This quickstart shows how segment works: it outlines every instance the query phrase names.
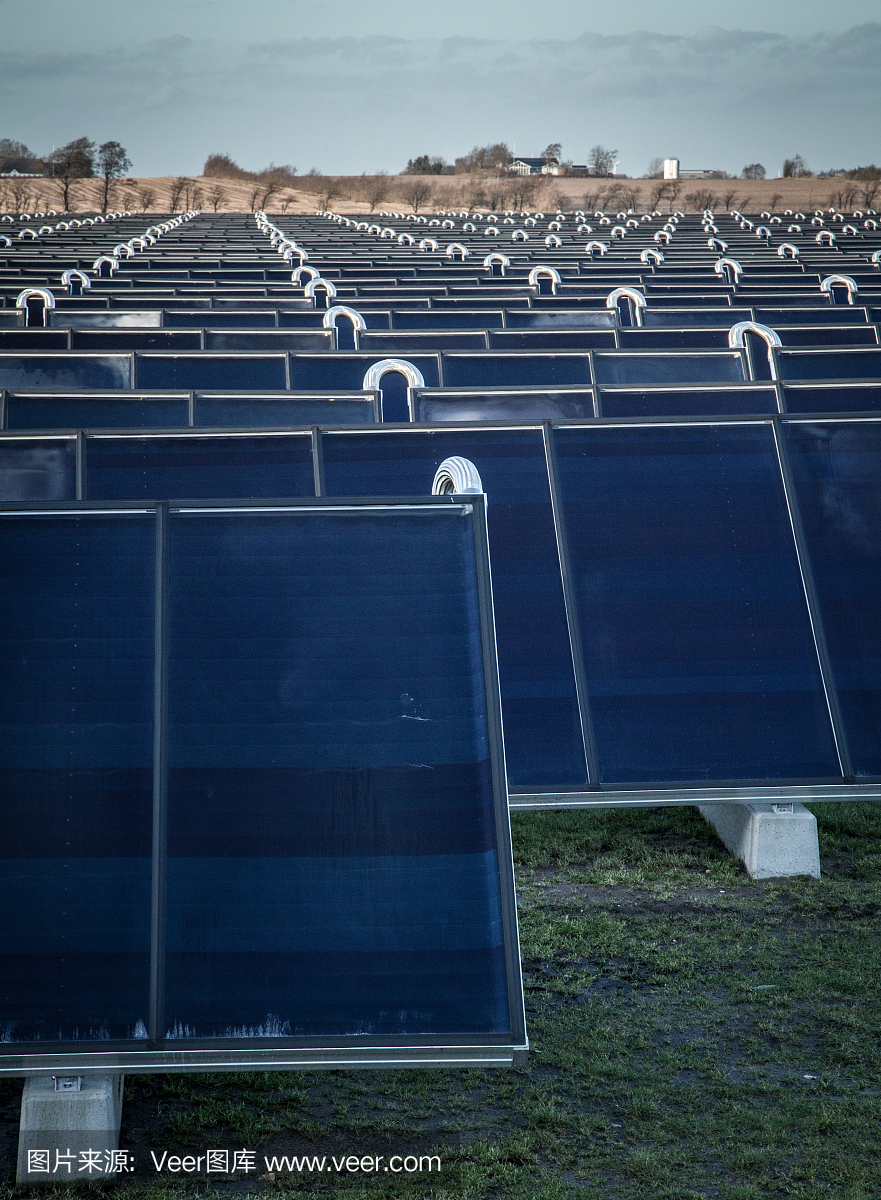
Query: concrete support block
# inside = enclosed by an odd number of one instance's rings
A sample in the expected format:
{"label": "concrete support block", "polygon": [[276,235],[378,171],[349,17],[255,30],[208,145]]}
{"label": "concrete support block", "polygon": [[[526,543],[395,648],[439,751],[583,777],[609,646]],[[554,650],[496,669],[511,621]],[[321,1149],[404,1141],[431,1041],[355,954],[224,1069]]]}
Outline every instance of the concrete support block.
{"label": "concrete support block", "polygon": [[65,1076],[27,1077],[22,1098],[17,1169],[17,1183],[69,1182],[116,1176],[119,1165],[112,1152],[118,1151],[124,1075]]}
{"label": "concrete support block", "polygon": [[743,861],[750,876],[759,879],[805,875],[820,877],[819,849],[816,818],[800,802],[771,804],[759,803],[710,804],[697,806],[702,815],[714,828],[728,850]]}

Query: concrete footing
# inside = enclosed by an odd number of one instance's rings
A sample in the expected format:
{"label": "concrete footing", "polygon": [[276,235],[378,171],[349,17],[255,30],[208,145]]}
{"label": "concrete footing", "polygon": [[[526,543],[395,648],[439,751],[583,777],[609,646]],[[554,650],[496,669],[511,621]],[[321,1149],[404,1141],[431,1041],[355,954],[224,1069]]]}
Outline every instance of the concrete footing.
{"label": "concrete footing", "polygon": [[820,864],[816,818],[800,802],[772,804],[749,803],[698,805],[700,813],[714,828],[728,850],[743,861],[750,876],[758,879],[804,875],[820,877]]}
{"label": "concrete footing", "polygon": [[22,1098],[17,1168],[17,1183],[68,1182],[110,1177],[119,1174],[120,1166],[117,1155],[122,1108],[123,1075],[76,1076],[57,1076],[27,1077]]}

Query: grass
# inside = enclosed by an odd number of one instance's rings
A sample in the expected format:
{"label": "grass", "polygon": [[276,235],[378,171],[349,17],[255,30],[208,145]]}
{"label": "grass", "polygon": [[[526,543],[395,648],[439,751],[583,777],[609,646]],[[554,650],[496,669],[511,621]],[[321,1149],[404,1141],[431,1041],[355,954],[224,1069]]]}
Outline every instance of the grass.
{"label": "grass", "polygon": [[[159,1181],[140,1171],[112,1188],[118,1200],[173,1200],[209,1191],[362,1200],[403,1197],[437,1200],[609,1200],[763,1200],[773,1198],[867,1200],[881,1196],[878,921],[881,898],[881,805],[853,804],[816,805],[824,876],[820,879],[752,882],[692,808],[515,815],[513,821],[524,973],[532,1050],[528,1071],[420,1071],[127,1077],[122,1143],[146,1160],[145,1146],[192,1153],[213,1146],[252,1148],[263,1154],[440,1155],[441,1172],[276,1174]],[[20,1080],[0,1089],[7,1171],[12,1172]],[[15,1195],[9,1173],[3,1194]]]}

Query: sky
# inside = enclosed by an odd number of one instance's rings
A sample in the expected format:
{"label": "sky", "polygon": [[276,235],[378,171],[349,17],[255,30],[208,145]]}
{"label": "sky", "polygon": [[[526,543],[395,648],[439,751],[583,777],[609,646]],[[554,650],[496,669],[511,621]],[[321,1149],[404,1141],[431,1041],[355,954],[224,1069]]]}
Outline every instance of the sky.
{"label": "sky", "polygon": [[332,174],[401,170],[417,154],[441,155],[450,161],[475,145],[505,141],[520,155],[538,155],[550,142],[561,142],[563,157],[582,163],[597,142],[618,151],[620,173],[642,175],[652,158],[676,156],[684,168],[712,168],[738,174],[746,163],[761,162],[774,177],[787,157],[800,153],[814,171],[881,161],[881,0],[728,0],[603,0],[280,0],[0,0],[0,137],[15,138],[41,154],[77,137],[122,142],[138,175],[198,174],[209,153],[227,153],[248,170],[283,163]]}

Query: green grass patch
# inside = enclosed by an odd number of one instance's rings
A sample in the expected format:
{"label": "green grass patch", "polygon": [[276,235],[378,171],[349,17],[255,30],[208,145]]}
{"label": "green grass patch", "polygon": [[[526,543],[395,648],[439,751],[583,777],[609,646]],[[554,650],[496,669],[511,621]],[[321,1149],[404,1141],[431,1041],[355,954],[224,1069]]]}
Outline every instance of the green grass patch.
{"label": "green grass patch", "polygon": [[[105,1190],[122,1200],[158,1200],[228,1192],[373,1200],[402,1197],[448,1200],[668,1200],[873,1200],[881,1195],[881,1020],[878,915],[881,904],[881,805],[817,804],[823,878],[757,883],[726,853],[709,825],[691,808],[525,814],[513,817],[527,1014],[532,1050],[527,1071],[440,1071],[216,1074],[128,1077],[121,1145],[185,1151],[209,1146],[249,1147],[263,1154],[439,1155],[442,1170],[398,1174],[323,1173],[203,1180],[157,1181],[145,1172]],[[11,1176],[20,1082],[0,1083],[6,1142],[7,1196],[17,1195]]]}

